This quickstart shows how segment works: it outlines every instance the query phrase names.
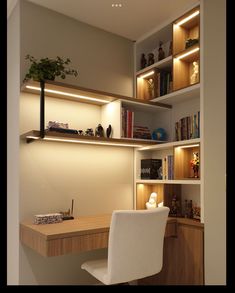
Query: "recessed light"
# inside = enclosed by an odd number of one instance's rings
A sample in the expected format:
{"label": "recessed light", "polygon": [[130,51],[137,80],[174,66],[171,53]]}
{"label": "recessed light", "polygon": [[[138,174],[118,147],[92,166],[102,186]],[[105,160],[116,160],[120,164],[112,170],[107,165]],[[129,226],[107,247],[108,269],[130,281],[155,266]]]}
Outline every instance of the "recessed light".
{"label": "recessed light", "polygon": [[122,4],[120,3],[114,3],[113,2],[112,7],[117,8],[121,8],[122,6]]}

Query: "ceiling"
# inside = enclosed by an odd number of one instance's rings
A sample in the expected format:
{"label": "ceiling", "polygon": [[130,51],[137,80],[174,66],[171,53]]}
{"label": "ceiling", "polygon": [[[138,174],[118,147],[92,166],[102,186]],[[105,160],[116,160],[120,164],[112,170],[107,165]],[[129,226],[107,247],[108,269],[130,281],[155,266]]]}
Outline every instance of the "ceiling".
{"label": "ceiling", "polygon": [[[189,9],[193,4],[198,3],[198,0],[27,0],[29,1],[48,8],[88,24],[129,39],[134,41],[137,40],[158,26],[165,22],[175,18],[185,10]],[[112,7],[112,4],[122,4],[122,7]]]}

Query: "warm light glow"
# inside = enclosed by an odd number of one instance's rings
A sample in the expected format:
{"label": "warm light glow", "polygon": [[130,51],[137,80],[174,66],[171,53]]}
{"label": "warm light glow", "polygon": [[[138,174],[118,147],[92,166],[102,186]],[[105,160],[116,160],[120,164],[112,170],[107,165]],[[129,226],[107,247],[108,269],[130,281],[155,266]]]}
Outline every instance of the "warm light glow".
{"label": "warm light glow", "polygon": [[176,148],[182,149],[183,148],[188,148],[197,147],[200,145],[198,144],[191,144],[193,145],[190,145],[180,146]]}
{"label": "warm light glow", "polygon": [[196,11],[187,17],[183,19],[177,23],[175,24],[178,26],[179,26],[185,23],[196,16],[200,13],[198,9],[197,11]]}
{"label": "warm light glow", "polygon": [[122,4],[120,3],[115,3],[117,4],[112,4],[112,8],[113,7],[119,8],[117,7],[121,8],[122,6]]}
{"label": "warm light glow", "polygon": [[143,79],[144,78],[145,78],[154,74],[154,71],[151,71],[138,77],[139,78]]}
{"label": "warm light glow", "polygon": [[179,60],[185,57],[194,53],[195,52],[199,51],[199,47],[196,48],[190,51],[175,58],[175,59]]}
{"label": "warm light glow", "polygon": [[[104,100],[91,97],[79,95],[74,94],[60,91],[53,90],[47,89],[45,89],[45,92],[52,93],[64,96],[72,97],[80,99],[95,101],[105,103],[109,103],[109,101]],[[41,91],[40,87],[36,87],[27,85],[26,88],[36,90]]]}
{"label": "warm light glow", "polygon": [[79,140],[73,140],[60,138],[56,138],[46,137],[42,138],[35,136],[29,136],[25,137],[28,139],[41,140],[50,141],[67,142],[77,143],[84,144],[102,145],[116,146],[133,147],[140,147],[143,145],[130,144],[124,143],[122,144],[118,143],[104,142]]}

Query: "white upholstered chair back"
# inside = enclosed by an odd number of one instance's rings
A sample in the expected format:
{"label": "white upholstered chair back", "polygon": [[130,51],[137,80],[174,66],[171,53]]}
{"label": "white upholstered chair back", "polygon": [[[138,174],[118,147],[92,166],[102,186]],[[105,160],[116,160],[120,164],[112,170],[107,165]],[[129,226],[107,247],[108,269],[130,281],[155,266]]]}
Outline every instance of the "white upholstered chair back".
{"label": "white upholstered chair back", "polygon": [[161,271],[163,260],[163,246],[166,223],[169,211],[169,208],[165,207],[154,208],[156,209],[144,210],[117,210],[113,212],[110,227],[108,249],[108,259],[89,260],[83,263],[81,267],[103,283],[107,285],[128,282],[156,274]]}
{"label": "white upholstered chair back", "polygon": [[163,246],[166,223],[169,212],[169,208],[165,207],[160,207],[152,210],[127,210],[117,211],[119,210],[113,211],[109,236],[108,255],[107,279],[109,284],[126,282],[142,278],[156,274],[161,271],[163,260]]}

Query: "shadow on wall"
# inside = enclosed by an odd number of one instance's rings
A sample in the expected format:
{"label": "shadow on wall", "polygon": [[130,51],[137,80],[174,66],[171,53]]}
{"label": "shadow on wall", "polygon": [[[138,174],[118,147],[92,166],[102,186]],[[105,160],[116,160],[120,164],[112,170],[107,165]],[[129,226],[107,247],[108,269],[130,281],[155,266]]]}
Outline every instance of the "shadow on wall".
{"label": "shadow on wall", "polygon": [[[91,285],[98,284],[98,281],[89,274],[83,270],[81,270],[81,264],[85,261],[89,259],[93,260],[95,258],[107,258],[107,249],[103,249],[95,250],[78,254],[73,254],[55,257],[44,257],[35,252],[29,248],[21,244],[20,252],[21,262],[21,266],[28,271],[23,274],[20,273],[20,285]],[[34,283],[31,281],[34,280]],[[22,271],[20,268],[20,272]]]}

